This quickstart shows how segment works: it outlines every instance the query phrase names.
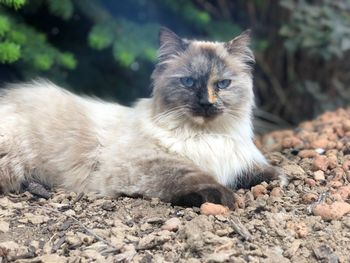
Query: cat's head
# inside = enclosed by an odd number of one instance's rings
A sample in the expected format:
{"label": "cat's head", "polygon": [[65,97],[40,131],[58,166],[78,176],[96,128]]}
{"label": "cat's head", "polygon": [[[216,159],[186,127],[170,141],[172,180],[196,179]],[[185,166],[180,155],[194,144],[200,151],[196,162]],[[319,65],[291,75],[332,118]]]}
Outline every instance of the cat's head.
{"label": "cat's head", "polygon": [[158,57],[159,61],[152,75],[155,119],[161,120],[169,117],[186,122],[192,122],[197,125],[205,125],[219,119],[223,121],[238,120],[244,116],[249,116],[253,105],[252,77],[251,66],[254,61],[254,56],[249,47],[251,34],[247,31],[228,42],[212,42],[182,39],[173,32],[166,28],[162,28],[160,32],[160,47],[158,51]]}

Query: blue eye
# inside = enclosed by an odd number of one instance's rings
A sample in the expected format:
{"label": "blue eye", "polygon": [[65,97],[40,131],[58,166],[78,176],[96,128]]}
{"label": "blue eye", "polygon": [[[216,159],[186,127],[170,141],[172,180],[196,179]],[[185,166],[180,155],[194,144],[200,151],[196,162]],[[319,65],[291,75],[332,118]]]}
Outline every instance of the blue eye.
{"label": "blue eye", "polygon": [[181,78],[180,79],[181,83],[186,87],[189,88],[193,86],[195,82],[195,80],[191,77],[183,77]]}
{"label": "blue eye", "polygon": [[231,80],[227,79],[223,79],[225,80],[218,81],[216,85],[217,87],[217,88],[221,89],[225,89],[226,88],[231,84]]}

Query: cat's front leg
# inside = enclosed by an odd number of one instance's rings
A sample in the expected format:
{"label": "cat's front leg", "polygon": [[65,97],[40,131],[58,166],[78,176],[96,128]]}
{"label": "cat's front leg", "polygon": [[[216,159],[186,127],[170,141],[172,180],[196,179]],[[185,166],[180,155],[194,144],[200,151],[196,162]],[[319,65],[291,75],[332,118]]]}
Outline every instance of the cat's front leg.
{"label": "cat's front leg", "polygon": [[267,183],[274,180],[280,180],[281,187],[286,185],[288,180],[287,179],[280,168],[264,163],[265,164],[256,165],[252,168],[242,173],[240,177],[238,178],[236,186],[234,188],[238,189],[240,188],[249,189],[253,186],[254,186],[263,182],[267,182]]}
{"label": "cat's front leg", "polygon": [[234,208],[234,196],[232,190],[218,183],[211,175],[207,174],[194,165],[178,159],[166,158],[150,158],[146,160],[142,160],[142,168],[143,178],[140,178],[139,182],[143,182],[137,184],[137,189],[139,189],[141,195],[148,197],[158,197],[162,200],[177,205],[190,207],[194,206],[198,207],[202,204],[206,202],[221,204],[232,209]]}

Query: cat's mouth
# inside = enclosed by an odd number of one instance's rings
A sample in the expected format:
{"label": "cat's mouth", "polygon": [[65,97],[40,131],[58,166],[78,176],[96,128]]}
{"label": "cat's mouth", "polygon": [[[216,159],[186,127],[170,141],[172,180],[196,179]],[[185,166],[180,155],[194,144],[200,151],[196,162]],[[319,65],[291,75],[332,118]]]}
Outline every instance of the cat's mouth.
{"label": "cat's mouth", "polygon": [[196,108],[192,109],[192,116],[195,118],[201,118],[205,121],[210,121],[214,119],[223,113],[223,110],[219,108],[213,107],[207,108],[199,107],[201,108]]}

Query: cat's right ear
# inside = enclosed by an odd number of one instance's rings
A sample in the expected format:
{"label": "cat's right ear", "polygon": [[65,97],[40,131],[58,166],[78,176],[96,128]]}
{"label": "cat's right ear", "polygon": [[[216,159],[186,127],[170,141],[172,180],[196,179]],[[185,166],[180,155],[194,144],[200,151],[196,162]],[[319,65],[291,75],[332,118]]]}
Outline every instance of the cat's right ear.
{"label": "cat's right ear", "polygon": [[167,60],[172,56],[177,55],[183,52],[187,47],[187,43],[171,30],[165,27],[161,27],[159,34],[159,40],[160,46],[158,52],[158,57],[160,62],[163,61]]}

